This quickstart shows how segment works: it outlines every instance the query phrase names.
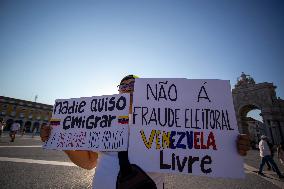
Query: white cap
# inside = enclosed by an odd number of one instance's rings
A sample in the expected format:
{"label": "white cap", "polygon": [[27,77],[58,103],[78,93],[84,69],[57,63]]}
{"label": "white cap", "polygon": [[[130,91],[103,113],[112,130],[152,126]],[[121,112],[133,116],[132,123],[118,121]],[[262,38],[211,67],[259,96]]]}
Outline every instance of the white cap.
{"label": "white cap", "polygon": [[267,136],[263,135],[262,134],[261,139],[267,139]]}

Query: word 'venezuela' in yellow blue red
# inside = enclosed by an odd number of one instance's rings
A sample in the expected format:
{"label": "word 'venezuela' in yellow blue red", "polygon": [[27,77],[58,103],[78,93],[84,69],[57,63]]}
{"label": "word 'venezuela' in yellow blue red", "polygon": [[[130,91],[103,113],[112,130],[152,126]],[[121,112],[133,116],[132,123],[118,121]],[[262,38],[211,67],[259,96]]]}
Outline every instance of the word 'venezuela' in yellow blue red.
{"label": "word 'venezuela' in yellow blue red", "polygon": [[148,139],[147,138],[145,134],[144,130],[140,130],[140,133],[145,146],[149,149],[152,148],[153,143],[155,138],[156,147],[157,151],[159,149],[165,149],[167,148],[174,149],[178,148],[183,149],[210,149],[217,150],[215,139],[213,132],[210,132],[207,136],[203,133],[205,132],[182,131],[168,131],[152,130]]}

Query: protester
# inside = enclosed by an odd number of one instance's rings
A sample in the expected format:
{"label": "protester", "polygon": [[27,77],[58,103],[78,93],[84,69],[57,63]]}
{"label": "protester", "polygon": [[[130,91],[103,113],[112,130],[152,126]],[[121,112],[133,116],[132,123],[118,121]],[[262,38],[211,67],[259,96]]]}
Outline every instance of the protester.
{"label": "protester", "polygon": [[276,172],[279,178],[284,178],[284,177],[281,173],[278,167],[271,156],[271,152],[267,142],[268,140],[268,138],[264,135],[261,136],[261,141],[259,142],[259,146],[261,161],[259,168],[258,174],[262,176],[264,176],[263,172],[263,167],[265,163],[266,162],[268,161],[272,167]]}
{"label": "protester", "polygon": [[[93,180],[93,189],[116,189],[116,182],[120,167],[119,164],[118,152],[99,152],[85,151],[69,150],[65,150],[65,152],[73,163],[85,169],[92,169],[96,167],[96,171]],[[129,114],[132,115],[132,107],[134,87],[135,77],[134,75],[128,75],[121,80],[119,87],[119,93],[130,93],[130,101]],[[239,135],[237,139],[237,149],[240,155],[245,155],[249,149],[250,140],[247,135]],[[158,189],[163,189],[164,175],[160,173],[147,173],[152,179],[155,182]],[[50,127],[42,127],[40,135],[43,142],[44,141],[48,140],[50,133]]]}
{"label": "protester", "polygon": [[282,165],[284,165],[284,142],[282,142],[277,148],[277,156]]}
{"label": "protester", "polygon": [[14,142],[16,135],[17,132],[20,128],[20,124],[18,122],[14,122],[11,127],[10,130],[10,135],[11,141],[9,142]]}

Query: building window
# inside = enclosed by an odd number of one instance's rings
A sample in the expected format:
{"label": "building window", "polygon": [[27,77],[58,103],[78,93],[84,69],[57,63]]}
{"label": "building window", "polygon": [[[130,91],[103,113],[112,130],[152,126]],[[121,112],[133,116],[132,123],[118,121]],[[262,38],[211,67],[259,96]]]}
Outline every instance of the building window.
{"label": "building window", "polygon": [[30,110],[28,118],[31,119],[33,118],[33,110]]}
{"label": "building window", "polygon": [[16,114],[15,110],[14,112],[13,110],[10,115],[10,116],[14,117]]}

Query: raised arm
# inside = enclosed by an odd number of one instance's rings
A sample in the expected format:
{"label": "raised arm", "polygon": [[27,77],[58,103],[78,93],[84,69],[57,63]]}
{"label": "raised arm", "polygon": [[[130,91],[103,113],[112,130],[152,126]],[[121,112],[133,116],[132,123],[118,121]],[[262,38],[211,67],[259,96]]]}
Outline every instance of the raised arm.
{"label": "raised arm", "polygon": [[64,152],[66,153],[71,161],[78,166],[85,169],[91,170],[91,169],[95,168],[95,167],[97,163],[98,153],[90,151],[86,151],[72,150],[65,150]]}

